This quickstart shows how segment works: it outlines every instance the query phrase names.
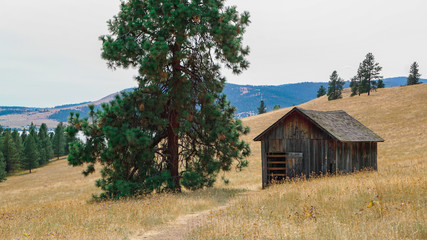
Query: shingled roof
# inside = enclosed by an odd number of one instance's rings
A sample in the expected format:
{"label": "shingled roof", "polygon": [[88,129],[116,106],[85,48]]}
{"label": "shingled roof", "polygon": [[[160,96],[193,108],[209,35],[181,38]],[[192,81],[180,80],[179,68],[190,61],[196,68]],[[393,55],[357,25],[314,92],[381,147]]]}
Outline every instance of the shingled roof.
{"label": "shingled roof", "polygon": [[336,111],[320,111],[308,110],[296,107],[295,107],[285,115],[268,128],[255,138],[254,137],[254,141],[261,141],[265,135],[283,120],[291,114],[296,111],[297,111],[306,117],[317,126],[323,130],[327,133],[333,138],[339,141],[346,142],[383,142],[383,139],[368,128],[352,117],[344,111],[340,110]]}

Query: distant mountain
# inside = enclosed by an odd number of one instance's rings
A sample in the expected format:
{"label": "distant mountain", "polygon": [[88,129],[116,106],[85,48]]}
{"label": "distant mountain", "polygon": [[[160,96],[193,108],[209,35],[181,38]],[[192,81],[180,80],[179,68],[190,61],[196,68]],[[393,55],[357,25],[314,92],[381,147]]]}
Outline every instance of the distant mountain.
{"label": "distant mountain", "polygon": [[[304,82],[302,83],[288,84],[273,86],[242,85],[227,83],[224,89],[224,93],[233,106],[237,107],[236,116],[240,118],[255,115],[262,99],[267,106],[267,110],[271,111],[275,105],[280,105],[281,108],[297,105],[304,103],[316,98],[317,91],[322,85],[327,88],[327,82]],[[97,101],[63,105],[52,108],[36,108],[0,106],[0,124],[4,127],[21,129],[27,128],[32,121],[37,126],[45,122],[50,128],[54,128],[59,122],[66,122],[71,111],[80,114],[81,117],[87,117],[89,111],[88,104],[94,104],[98,109],[102,103],[111,101],[119,92],[109,95]],[[385,78],[384,80],[386,87],[406,86],[406,77]],[[422,83],[427,83],[427,79],[421,79]],[[349,88],[349,82],[346,82],[345,88]],[[131,91],[131,88],[122,91]]]}
{"label": "distant mountain", "polygon": [[[328,84],[327,82],[302,82],[304,83],[287,84],[275,86],[240,85],[234,84],[227,84],[223,92],[227,95],[228,100],[237,108],[236,115],[239,117],[246,117],[257,113],[257,107],[259,107],[262,98],[267,106],[267,111],[271,111],[275,105],[280,105],[281,108],[302,104],[316,98],[318,89],[323,85],[327,90]],[[407,77],[395,77],[391,78],[383,79],[386,87],[406,86]],[[348,80],[343,88],[349,88],[349,82]],[[426,83],[427,79],[421,79],[422,82]]]}

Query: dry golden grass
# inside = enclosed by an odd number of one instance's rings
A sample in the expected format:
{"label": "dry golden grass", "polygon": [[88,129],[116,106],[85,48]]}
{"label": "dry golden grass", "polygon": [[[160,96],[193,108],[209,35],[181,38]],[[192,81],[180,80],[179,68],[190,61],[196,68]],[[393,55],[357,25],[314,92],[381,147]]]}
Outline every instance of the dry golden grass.
{"label": "dry golden grass", "polygon": [[166,194],[149,196],[143,199],[138,199],[115,201],[108,201],[99,203],[90,201],[92,193],[99,193],[99,189],[94,186],[94,181],[100,176],[96,175],[85,178],[81,175],[82,168],[75,168],[67,166],[65,158],[51,163],[45,167],[33,170],[31,174],[9,177],[7,181],[0,183],[0,239],[125,239],[142,231],[148,230],[155,226],[169,221],[181,215],[200,211],[224,204],[238,192],[238,190],[214,189],[199,191],[177,195]]}
{"label": "dry golden grass", "polygon": [[[251,133],[244,139],[250,142],[253,155],[249,158],[250,166],[242,172],[232,171],[224,175],[232,181],[228,186],[219,181],[213,189],[175,195],[153,195],[146,198],[96,203],[90,201],[92,193],[99,193],[93,182],[100,176],[94,175],[84,178],[81,174],[82,168],[68,167],[65,159],[54,162],[29,174],[11,177],[5,182],[0,183],[0,239],[125,239],[186,214],[212,208],[229,202],[228,207],[211,214],[187,236],[191,239],[360,239],[427,239],[426,211],[427,193],[427,84],[416,86],[381,89],[369,96],[348,97],[347,91],[343,99],[329,102],[323,97],[300,106],[307,109],[328,110],[343,109],[384,138],[386,142],[379,144],[378,165],[379,171],[312,179],[308,181],[297,181],[274,186],[261,191],[260,143],[251,141],[254,137],[287,112],[290,108],[244,119],[243,123],[251,127]],[[254,190],[238,196],[241,189]]]}
{"label": "dry golden grass", "polygon": [[[422,85],[382,89],[369,95],[350,97],[347,89],[344,94],[344,98],[340,100],[330,101],[323,97],[301,105],[302,108],[317,110],[344,110],[387,140],[379,144],[378,163],[378,172],[366,172],[341,176],[331,176],[303,181],[296,181],[274,186],[262,191],[251,192],[238,199],[235,204],[224,210],[211,214],[200,228],[195,229],[187,238],[194,239],[373,239],[427,239],[427,93],[427,84]],[[243,186],[259,190],[261,182],[260,143],[250,140],[292,108],[287,108],[245,119],[244,123],[252,128],[251,134],[245,138],[251,142],[252,155],[249,160],[251,165],[246,172],[226,174],[232,181],[230,188]]]}

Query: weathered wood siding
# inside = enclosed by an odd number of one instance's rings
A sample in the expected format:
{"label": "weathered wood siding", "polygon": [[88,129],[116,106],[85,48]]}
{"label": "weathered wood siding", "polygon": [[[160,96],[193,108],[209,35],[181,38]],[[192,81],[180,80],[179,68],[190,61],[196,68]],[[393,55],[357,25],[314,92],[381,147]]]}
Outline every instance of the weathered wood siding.
{"label": "weathered wood siding", "polygon": [[262,165],[262,188],[264,188],[266,187],[268,183],[267,178],[267,154],[266,149],[268,149],[268,141],[262,141],[261,143],[261,147]]}
{"label": "weathered wood siding", "polygon": [[262,172],[263,187],[268,186],[267,165],[267,153],[284,153],[295,152],[303,154],[301,173],[291,174],[294,175],[304,175],[308,177],[312,174],[321,174],[341,172],[347,173],[368,168],[377,169],[377,142],[341,142],[337,141],[298,112],[295,112],[279,124],[267,134],[265,136],[261,143],[262,159]]}

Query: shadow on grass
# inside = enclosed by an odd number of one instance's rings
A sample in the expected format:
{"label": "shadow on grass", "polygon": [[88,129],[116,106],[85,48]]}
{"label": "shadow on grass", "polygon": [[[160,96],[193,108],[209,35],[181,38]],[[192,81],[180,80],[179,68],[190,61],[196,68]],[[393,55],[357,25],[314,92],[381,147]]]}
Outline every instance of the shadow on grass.
{"label": "shadow on grass", "polygon": [[29,170],[19,170],[19,171],[8,174],[7,177],[23,176],[26,175],[32,174],[38,172],[34,170],[36,169],[32,169],[32,171],[30,174]]}
{"label": "shadow on grass", "polygon": [[133,200],[147,200],[165,197],[169,196],[173,196],[184,199],[193,200],[200,200],[213,201],[217,203],[218,205],[222,205],[226,203],[238,195],[248,191],[247,189],[235,189],[219,188],[214,187],[193,191],[189,191],[185,190],[180,193],[153,193],[146,195],[142,195],[131,197],[126,197],[118,199],[99,198],[94,194],[91,199],[86,202],[92,204],[102,203],[109,202],[117,202]]}
{"label": "shadow on grass", "polygon": [[50,165],[50,164],[58,161],[67,160],[67,156],[63,156],[58,159],[56,158],[50,159],[47,163],[36,168],[32,169],[31,173],[28,171],[30,170],[19,170],[15,172],[13,172],[7,175],[7,177],[20,176],[28,175],[28,174],[35,173],[38,171],[36,170],[47,166]]}
{"label": "shadow on grass", "polygon": [[246,189],[237,189],[217,188],[210,188],[201,190],[193,191],[188,191],[181,193],[177,194],[177,196],[180,196],[184,198],[193,199],[204,199],[208,200],[215,199],[216,202],[221,205],[226,203],[231,199],[244,192],[249,191]]}

